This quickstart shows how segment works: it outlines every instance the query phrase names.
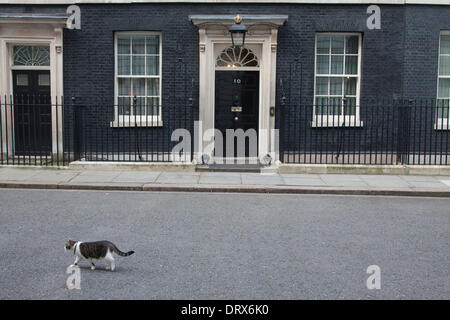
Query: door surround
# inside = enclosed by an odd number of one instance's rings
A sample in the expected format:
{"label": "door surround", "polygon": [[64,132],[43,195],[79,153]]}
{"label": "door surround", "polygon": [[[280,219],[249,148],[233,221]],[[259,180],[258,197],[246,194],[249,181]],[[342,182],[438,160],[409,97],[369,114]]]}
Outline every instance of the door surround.
{"label": "door surround", "polygon": [[[241,15],[243,22],[247,27],[246,44],[250,46],[256,46],[261,48],[258,56],[260,76],[258,134],[258,154],[260,158],[267,154],[271,155],[272,159],[278,160],[274,138],[270,136],[274,128],[274,117],[270,117],[270,108],[275,107],[276,85],[276,60],[278,27],[283,25],[289,17],[284,15]],[[234,15],[193,15],[188,17],[193,24],[197,26],[199,31],[199,117],[200,121],[195,150],[195,160],[200,164],[203,153],[211,157],[209,146],[211,142],[203,140],[205,133],[214,130],[215,82],[216,47],[226,45],[231,46],[231,39],[228,30],[234,22]]]}
{"label": "door surround", "polygon": [[[32,15],[28,16],[21,14],[17,16],[12,14],[6,17],[0,17],[0,71],[0,93],[2,96],[2,102],[6,97],[7,103],[11,103],[10,98],[13,94],[12,77],[12,70],[33,70],[37,69],[50,71],[50,90],[52,106],[51,108],[52,122],[52,153],[56,155],[59,151],[61,157],[63,150],[63,130],[62,126],[63,120],[61,109],[57,109],[56,104],[61,108],[61,102],[60,100],[63,95],[63,56],[62,52],[63,34],[63,29],[66,25],[67,17],[61,16],[44,16]],[[14,45],[45,45],[49,46],[50,52],[50,66],[46,67],[20,66],[13,66],[12,61],[12,49]],[[2,125],[3,150],[1,152],[6,153],[6,150],[14,150],[13,134],[11,124],[6,118],[11,119],[10,108],[7,108],[2,104],[2,116],[0,120]]]}

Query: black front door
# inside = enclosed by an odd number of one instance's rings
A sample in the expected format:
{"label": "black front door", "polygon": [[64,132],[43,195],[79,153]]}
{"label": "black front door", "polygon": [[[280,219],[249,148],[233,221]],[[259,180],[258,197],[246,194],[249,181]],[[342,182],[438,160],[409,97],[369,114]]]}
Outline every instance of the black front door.
{"label": "black front door", "polygon": [[45,70],[13,70],[13,77],[14,120],[14,128],[15,150],[16,155],[45,155],[51,152],[52,137],[51,132],[51,108],[50,85],[50,72]]}
{"label": "black front door", "polygon": [[[226,129],[241,129],[245,132],[250,129],[254,129],[256,136],[256,141],[246,138],[245,141],[245,157],[257,156],[257,141],[259,106],[259,71],[215,71],[215,128],[222,132],[224,149],[222,155],[227,157],[226,144]],[[238,143],[235,139],[233,157],[239,156],[237,152]],[[249,145],[251,143],[255,144],[251,149]],[[256,152],[254,155],[252,149]]]}

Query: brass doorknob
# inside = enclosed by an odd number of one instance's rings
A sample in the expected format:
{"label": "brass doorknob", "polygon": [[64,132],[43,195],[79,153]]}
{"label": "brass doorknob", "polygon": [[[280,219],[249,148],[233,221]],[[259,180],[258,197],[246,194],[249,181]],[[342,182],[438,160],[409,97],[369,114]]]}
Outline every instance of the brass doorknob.
{"label": "brass doorknob", "polygon": [[238,116],[235,116],[234,119],[236,121],[240,120],[239,119]]}

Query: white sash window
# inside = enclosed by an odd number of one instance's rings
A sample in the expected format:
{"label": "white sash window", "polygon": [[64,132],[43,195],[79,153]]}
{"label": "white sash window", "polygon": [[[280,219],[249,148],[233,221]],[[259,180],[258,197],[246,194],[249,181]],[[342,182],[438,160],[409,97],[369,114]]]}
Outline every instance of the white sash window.
{"label": "white sash window", "polygon": [[437,107],[435,128],[443,130],[450,130],[450,31],[443,31],[440,35],[439,61],[438,80]]}
{"label": "white sash window", "polygon": [[315,58],[315,70],[313,126],[361,126],[359,119],[359,98],[360,82],[361,48],[361,35],[358,33],[316,33]]}
{"label": "white sash window", "polygon": [[161,34],[153,32],[118,32],[115,36],[115,120],[111,125],[119,127],[132,125],[143,126],[162,126],[161,116]]}

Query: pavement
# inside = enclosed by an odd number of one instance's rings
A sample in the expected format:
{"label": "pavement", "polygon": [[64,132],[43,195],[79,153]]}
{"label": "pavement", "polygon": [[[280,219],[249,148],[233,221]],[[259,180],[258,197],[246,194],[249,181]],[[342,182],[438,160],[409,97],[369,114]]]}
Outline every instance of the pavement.
{"label": "pavement", "polygon": [[228,172],[193,172],[181,171],[177,172],[159,171],[114,170],[70,169],[62,168],[0,167],[0,188],[65,189],[100,190],[157,191],[206,192],[272,193],[317,194],[381,195],[450,197],[450,176],[412,175],[380,175],[358,174],[297,174]]}

